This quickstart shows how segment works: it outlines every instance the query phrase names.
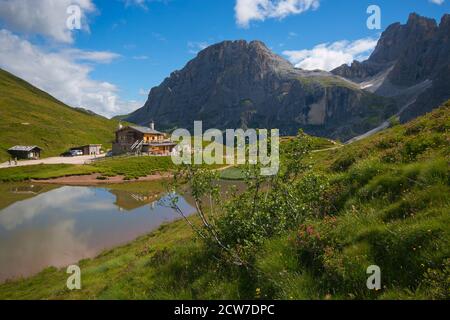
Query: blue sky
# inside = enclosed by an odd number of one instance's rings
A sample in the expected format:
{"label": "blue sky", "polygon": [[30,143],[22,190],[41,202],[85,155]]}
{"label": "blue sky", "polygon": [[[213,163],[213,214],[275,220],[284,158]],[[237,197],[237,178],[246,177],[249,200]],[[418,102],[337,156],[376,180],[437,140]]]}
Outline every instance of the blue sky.
{"label": "blue sky", "polygon": [[[274,51],[300,67],[330,69],[353,58],[363,59],[371,52],[381,32],[392,22],[406,22],[410,11],[439,20],[443,14],[449,12],[449,0],[210,0],[0,0],[0,67],[13,72],[71,105],[85,107],[108,116],[129,112],[142,105],[150,88],[157,85],[174,70],[182,68],[201,49],[208,45],[225,40],[262,40]],[[82,11],[82,30],[73,32],[65,29],[66,9],[70,4],[78,4]],[[381,8],[382,20],[382,30],[369,30],[366,25],[368,6],[375,4]],[[42,17],[36,13],[39,6]]]}

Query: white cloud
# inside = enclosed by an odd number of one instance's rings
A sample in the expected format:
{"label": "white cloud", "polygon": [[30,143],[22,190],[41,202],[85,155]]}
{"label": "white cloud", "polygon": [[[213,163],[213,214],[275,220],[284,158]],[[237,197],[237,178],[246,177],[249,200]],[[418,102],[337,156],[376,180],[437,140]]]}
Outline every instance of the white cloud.
{"label": "white cloud", "polygon": [[346,40],[329,43],[320,44],[309,50],[285,51],[283,53],[296,67],[308,70],[320,69],[329,71],[344,64],[348,64],[355,60],[366,60],[377,44],[377,39],[365,38],[351,42]]}
{"label": "white cloud", "polygon": [[95,7],[92,0],[33,0],[0,0],[0,19],[5,27],[12,31],[28,34],[40,34],[51,38],[59,42],[68,43],[73,43],[73,31],[67,28],[67,20],[69,16],[67,12],[67,8],[72,5],[77,5],[81,8],[82,22],[81,26],[83,30],[88,31],[89,27],[86,20],[87,15],[95,11]]}
{"label": "white cloud", "polygon": [[148,96],[150,91],[151,90],[142,89],[142,87],[139,91],[139,95],[146,96]]}
{"label": "white cloud", "polygon": [[0,67],[20,77],[57,98],[70,106],[85,108],[105,116],[128,113],[142,106],[142,102],[134,101],[124,101],[119,98],[119,89],[111,83],[98,81],[91,79],[92,63],[107,63],[119,56],[110,52],[83,51],[78,49],[68,49],[57,51],[47,51],[13,34],[7,30],[0,30]]}
{"label": "white cloud", "polygon": [[440,5],[444,3],[446,1],[444,0],[429,0],[429,2]]}
{"label": "white cloud", "polygon": [[121,0],[126,3],[125,4],[126,7],[133,6],[137,6],[145,10],[148,10],[148,8],[146,4],[146,0]]}
{"label": "white cloud", "polygon": [[[92,196],[93,191],[87,189],[79,188],[63,187],[47,193],[41,194],[31,199],[25,200],[29,205],[25,206],[21,202],[17,202],[3,210],[2,214],[0,217],[0,226],[8,230],[14,229],[30,220],[34,219],[39,215],[51,209],[55,209],[66,206],[68,211],[78,206],[70,206],[70,204],[83,203],[79,200],[85,197]],[[67,188],[70,188],[71,192],[67,192]]]}
{"label": "white cloud", "polygon": [[135,60],[148,60],[149,58],[148,56],[144,55],[141,55],[137,56],[133,56],[132,58]]}
{"label": "white cloud", "polygon": [[197,42],[189,41],[187,47],[188,45],[189,53],[193,54],[197,54],[200,51],[205,49],[210,45],[206,42]]}
{"label": "white cloud", "polygon": [[120,57],[120,55],[112,52],[104,51],[87,51],[76,49],[67,49],[60,52],[68,57],[67,58],[74,60],[86,62],[99,63],[107,64]]}
{"label": "white cloud", "polygon": [[146,12],[148,9],[148,4],[151,2],[157,2],[166,4],[171,0],[120,0],[125,3],[125,7],[131,7],[133,6],[138,7],[145,10]]}
{"label": "white cloud", "polygon": [[318,8],[320,4],[320,0],[236,0],[235,11],[237,24],[242,27],[248,27],[252,20],[263,21],[268,18],[275,18],[282,19],[290,15],[300,14],[301,13],[310,10],[314,10]]}

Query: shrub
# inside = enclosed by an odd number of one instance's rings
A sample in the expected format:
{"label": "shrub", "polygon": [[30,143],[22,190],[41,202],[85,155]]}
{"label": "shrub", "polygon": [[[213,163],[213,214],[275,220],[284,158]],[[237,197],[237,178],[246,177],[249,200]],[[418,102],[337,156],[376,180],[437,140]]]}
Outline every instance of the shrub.
{"label": "shrub", "polygon": [[369,245],[366,243],[356,243],[345,247],[341,241],[339,233],[335,231],[338,226],[338,220],[333,217],[327,217],[320,224],[314,223],[308,223],[301,226],[296,236],[293,240],[293,246],[297,249],[298,261],[302,269],[305,268],[315,276],[319,282],[323,292],[331,293],[335,295],[343,295],[347,298],[352,298],[361,297],[367,293],[366,282],[367,277],[366,272],[367,266],[374,264],[369,261],[370,254]]}
{"label": "shrub", "polygon": [[387,163],[396,163],[400,161],[401,161],[401,156],[398,152],[397,150],[388,150],[382,154],[380,158],[382,162]]}
{"label": "shrub", "polygon": [[414,222],[407,224],[394,224],[388,227],[379,227],[372,230],[361,236],[361,240],[365,240],[370,244],[372,253],[377,265],[378,264],[383,271],[384,282],[390,286],[398,286],[407,287],[413,289],[417,287],[423,278],[424,271],[428,268],[433,268],[440,264],[446,254],[445,250],[439,250],[448,240],[445,235],[445,224],[437,219],[427,222]]}
{"label": "shrub", "polygon": [[409,194],[399,201],[392,204],[385,209],[382,214],[383,218],[383,221],[387,222],[399,219],[406,219],[419,213],[430,206],[438,207],[448,202],[448,194],[450,194],[450,190],[447,186],[437,185],[436,186],[428,187],[417,192]]}
{"label": "shrub", "polygon": [[403,175],[389,174],[385,174],[380,176],[375,177],[368,185],[362,188],[358,193],[360,198],[368,200],[376,198],[385,197],[392,201],[400,197],[403,191],[407,190],[410,185],[407,177]]}
{"label": "shrub", "polygon": [[401,149],[402,158],[404,162],[411,162],[417,160],[417,157],[423,153],[429,148],[433,146],[434,146],[435,142],[431,137],[427,136],[428,137],[422,137],[422,139],[415,139],[407,141],[404,145],[402,151]]}
{"label": "shrub", "polygon": [[450,300],[450,259],[446,259],[439,267],[433,269],[429,268],[424,275],[424,279],[418,289],[419,292],[432,299],[445,300]]}
{"label": "shrub", "polygon": [[357,160],[356,156],[352,153],[344,153],[337,159],[332,163],[331,167],[332,171],[337,172],[344,172],[348,170],[356,161]]}
{"label": "shrub", "polygon": [[325,249],[336,245],[336,240],[332,231],[337,225],[337,218],[333,217],[326,217],[318,223],[318,221],[310,220],[299,226],[295,236],[292,240],[294,247],[296,248],[300,264],[309,267],[315,267],[319,269],[323,269],[323,254],[325,253]]}
{"label": "shrub", "polygon": [[377,148],[381,150],[388,149],[395,147],[398,143],[398,140],[395,138],[384,138],[383,136],[383,138],[376,142],[375,145]]}

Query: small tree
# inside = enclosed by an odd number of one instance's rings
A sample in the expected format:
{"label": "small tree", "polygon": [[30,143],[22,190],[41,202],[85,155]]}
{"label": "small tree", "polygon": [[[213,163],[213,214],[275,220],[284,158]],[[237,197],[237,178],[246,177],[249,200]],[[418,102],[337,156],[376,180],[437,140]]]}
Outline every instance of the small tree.
{"label": "small tree", "polygon": [[321,191],[320,186],[325,185],[316,174],[300,178],[310,168],[306,161],[312,149],[312,138],[300,131],[296,137],[288,143],[282,153],[282,164],[280,172],[276,175],[271,177],[260,176],[261,165],[257,164],[247,164],[243,166],[245,191],[239,193],[235,190],[228,194],[229,200],[225,201],[221,198],[222,193],[217,182],[219,177],[217,171],[209,169],[203,166],[185,165],[180,166],[175,174],[171,187],[172,191],[178,190],[182,187],[187,188],[194,201],[196,210],[195,214],[201,222],[200,227],[193,223],[181,210],[178,205],[178,198],[173,191],[168,205],[179,213],[191,227],[199,238],[205,241],[210,248],[216,248],[230,261],[235,264],[247,267],[256,248],[268,237],[279,234],[297,225],[301,220],[311,209],[311,204],[317,202]]}

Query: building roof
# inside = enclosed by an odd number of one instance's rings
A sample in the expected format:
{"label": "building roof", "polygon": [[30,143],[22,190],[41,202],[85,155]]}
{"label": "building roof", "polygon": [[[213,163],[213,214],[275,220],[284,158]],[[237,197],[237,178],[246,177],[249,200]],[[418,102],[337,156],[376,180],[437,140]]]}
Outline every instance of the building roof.
{"label": "building roof", "polygon": [[142,133],[147,134],[164,135],[163,133],[156,130],[152,129],[148,127],[145,127],[136,125],[132,125],[128,127],[131,128]]}
{"label": "building roof", "polygon": [[37,149],[41,150],[43,149],[37,146],[15,146],[7,150],[10,151],[16,151],[29,152],[35,149]]}

